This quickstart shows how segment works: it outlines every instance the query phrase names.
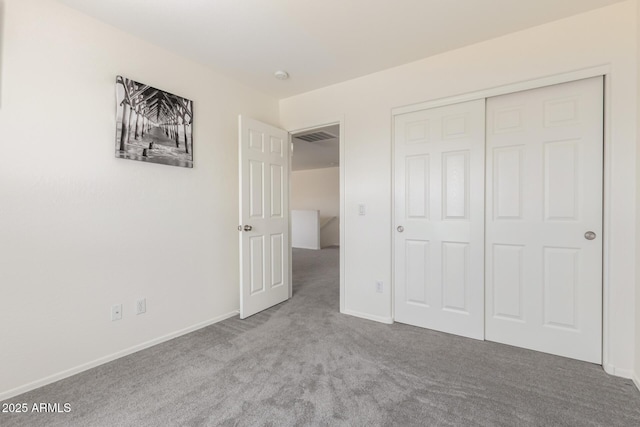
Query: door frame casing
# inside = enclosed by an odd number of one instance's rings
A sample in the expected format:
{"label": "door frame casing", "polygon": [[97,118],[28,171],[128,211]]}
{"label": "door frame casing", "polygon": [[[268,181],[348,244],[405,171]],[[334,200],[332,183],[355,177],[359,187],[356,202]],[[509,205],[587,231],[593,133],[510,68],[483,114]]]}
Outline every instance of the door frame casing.
{"label": "door frame casing", "polygon": [[[611,271],[610,267],[612,210],[611,196],[612,184],[612,159],[611,100],[611,65],[602,65],[593,67],[495,87],[395,108],[391,110],[392,141],[391,148],[392,188],[395,188],[395,147],[394,130],[395,116],[427,109],[480,99],[486,99],[492,97],[559,84],[600,76],[604,76],[604,109],[603,138],[604,154],[603,177],[603,220],[602,301],[603,305],[602,316],[602,366],[607,373],[614,375],[621,375],[610,362],[611,345],[610,338],[610,330],[612,307],[610,307],[611,296]],[[395,238],[394,227],[396,223],[395,212],[395,198],[392,193],[392,226],[390,231],[392,242]],[[395,318],[394,307],[395,281],[392,279],[391,306],[392,318]],[[391,249],[391,277],[395,278],[394,264],[395,254],[393,243]]]}
{"label": "door frame casing", "polygon": [[[345,148],[344,139],[345,135],[344,128],[344,116],[341,116],[316,124],[294,129],[287,129],[289,136],[289,149],[292,150],[292,135],[303,132],[311,131],[329,126],[339,125],[339,161],[338,165],[339,169],[339,240],[340,244],[339,259],[339,264],[340,312],[345,313],[345,266],[345,236],[346,232],[345,221],[345,179],[344,154]],[[289,279],[289,297],[292,298],[292,256],[291,215],[289,221]],[[289,200],[291,200],[291,185],[292,163],[293,153],[290,153],[289,160]],[[290,211],[292,206],[289,206]]]}

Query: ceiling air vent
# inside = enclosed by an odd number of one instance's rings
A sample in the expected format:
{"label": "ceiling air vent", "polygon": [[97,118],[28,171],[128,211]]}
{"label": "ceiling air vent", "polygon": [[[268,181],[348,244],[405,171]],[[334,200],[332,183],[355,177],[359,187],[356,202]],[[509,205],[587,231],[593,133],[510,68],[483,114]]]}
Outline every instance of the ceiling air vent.
{"label": "ceiling air vent", "polygon": [[303,135],[297,136],[294,137],[296,138],[304,141],[311,142],[316,142],[336,138],[336,136],[324,131],[317,131],[319,132],[315,132]]}

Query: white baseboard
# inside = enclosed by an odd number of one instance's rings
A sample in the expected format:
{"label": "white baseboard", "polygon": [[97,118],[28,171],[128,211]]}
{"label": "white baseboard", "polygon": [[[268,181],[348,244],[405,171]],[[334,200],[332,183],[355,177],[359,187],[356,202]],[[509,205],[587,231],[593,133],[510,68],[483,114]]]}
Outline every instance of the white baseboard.
{"label": "white baseboard", "polygon": [[640,379],[639,381],[637,374],[636,376],[635,372],[632,379],[637,389],[640,391]]}
{"label": "white baseboard", "polygon": [[390,317],[379,316],[363,313],[358,312],[346,309],[345,309],[340,312],[348,315],[378,322],[388,324],[392,324],[394,320]]}
{"label": "white baseboard", "polygon": [[117,352],[60,372],[12,389],[0,393],[0,401],[8,399],[60,380],[128,355],[170,340],[235,316],[239,313],[238,309],[234,311],[168,334],[142,343]]}
{"label": "white baseboard", "polygon": [[608,374],[628,379],[632,379],[635,377],[635,373],[631,370],[621,369],[614,366],[610,364],[603,364],[603,368]]}

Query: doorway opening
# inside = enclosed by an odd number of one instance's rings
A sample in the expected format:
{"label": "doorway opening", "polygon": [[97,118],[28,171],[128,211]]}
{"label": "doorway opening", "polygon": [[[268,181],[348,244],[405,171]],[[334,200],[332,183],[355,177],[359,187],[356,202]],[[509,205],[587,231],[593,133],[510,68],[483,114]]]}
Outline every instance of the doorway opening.
{"label": "doorway opening", "polygon": [[341,179],[340,148],[341,142],[340,123],[291,132],[292,148],[290,190],[290,213],[292,257],[292,295],[309,286],[327,286],[327,291],[321,293],[331,300],[331,305],[339,306],[341,231]]}

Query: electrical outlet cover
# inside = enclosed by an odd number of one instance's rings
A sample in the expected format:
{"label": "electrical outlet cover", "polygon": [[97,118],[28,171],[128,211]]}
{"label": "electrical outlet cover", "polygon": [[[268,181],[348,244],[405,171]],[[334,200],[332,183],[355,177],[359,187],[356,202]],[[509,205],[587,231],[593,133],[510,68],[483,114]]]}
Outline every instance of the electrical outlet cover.
{"label": "electrical outlet cover", "polygon": [[111,307],[111,320],[114,321],[121,320],[122,318],[122,304],[116,304]]}

